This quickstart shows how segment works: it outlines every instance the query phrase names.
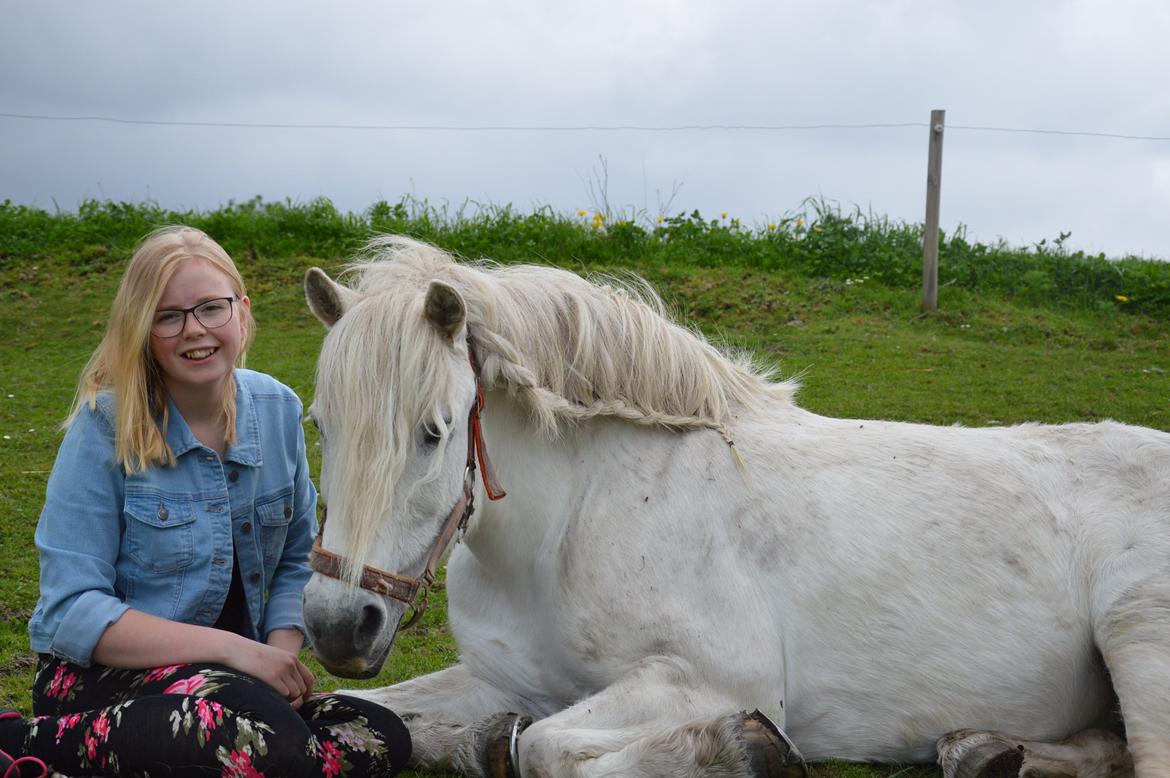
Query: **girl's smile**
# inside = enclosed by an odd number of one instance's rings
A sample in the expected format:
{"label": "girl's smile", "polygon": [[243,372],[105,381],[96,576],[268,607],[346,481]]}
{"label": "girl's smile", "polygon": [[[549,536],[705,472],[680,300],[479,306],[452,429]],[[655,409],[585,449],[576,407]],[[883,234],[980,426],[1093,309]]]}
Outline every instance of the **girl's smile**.
{"label": "girl's smile", "polygon": [[205,359],[218,351],[218,348],[210,347],[208,348],[194,349],[182,354],[183,357],[191,361],[201,361]]}

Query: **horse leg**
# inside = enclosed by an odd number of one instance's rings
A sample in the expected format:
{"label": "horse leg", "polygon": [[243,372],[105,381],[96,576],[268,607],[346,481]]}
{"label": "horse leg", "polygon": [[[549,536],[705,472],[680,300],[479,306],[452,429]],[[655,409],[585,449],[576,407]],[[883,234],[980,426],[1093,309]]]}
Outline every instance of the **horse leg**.
{"label": "horse leg", "polygon": [[1087,730],[1058,744],[1014,739],[997,732],[970,730],[960,730],[944,736],[938,743],[938,760],[945,778],[1106,778],[1110,776],[1132,775],[1133,765],[1124,740],[1115,734],[1101,730]]}
{"label": "horse leg", "polygon": [[590,778],[604,776],[688,776],[692,778],[793,778],[806,775],[801,755],[774,724],[760,713],[744,713],[729,698],[698,682],[684,662],[665,657],[648,658],[618,682],[560,712],[531,725],[519,740],[520,774],[528,778]]}
{"label": "horse leg", "polygon": [[1166,575],[1151,576],[1128,588],[1106,610],[1095,626],[1097,643],[1111,676],[1118,697],[1137,778],[1170,775],[1170,580]]}
{"label": "horse leg", "polygon": [[[409,730],[412,741],[411,767],[435,771],[453,771],[478,778],[488,774],[484,764],[485,757],[507,732],[517,715],[532,714],[518,696],[509,694],[474,677],[461,662],[446,669],[390,686],[375,689],[338,691],[369,700],[392,710],[399,715]],[[516,711],[511,716],[503,711]]]}

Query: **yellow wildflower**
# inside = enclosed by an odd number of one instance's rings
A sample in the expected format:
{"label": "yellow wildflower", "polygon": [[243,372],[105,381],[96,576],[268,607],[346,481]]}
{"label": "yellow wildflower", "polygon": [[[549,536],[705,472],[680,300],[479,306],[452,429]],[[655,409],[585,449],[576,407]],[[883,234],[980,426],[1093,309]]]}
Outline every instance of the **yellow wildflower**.
{"label": "yellow wildflower", "polygon": [[1116,300],[1123,303],[1130,301],[1128,297],[1124,295],[1116,295]]}
{"label": "yellow wildflower", "polygon": [[814,225],[812,229],[816,232],[821,232],[822,228],[818,225]]}
{"label": "yellow wildflower", "polygon": [[664,216],[660,215],[656,218],[658,223],[663,223],[665,219],[664,220]]}
{"label": "yellow wildflower", "polygon": [[796,226],[799,227],[803,226],[804,222],[803,218],[798,218],[796,221]]}
{"label": "yellow wildflower", "polygon": [[577,212],[578,217],[583,217],[587,214],[586,210],[582,209]]}
{"label": "yellow wildflower", "polygon": [[773,223],[769,223],[767,227],[768,231],[773,231],[776,229],[777,225]]}
{"label": "yellow wildflower", "polygon": [[726,211],[722,211],[724,212],[721,212],[721,218],[726,219],[728,215]]}

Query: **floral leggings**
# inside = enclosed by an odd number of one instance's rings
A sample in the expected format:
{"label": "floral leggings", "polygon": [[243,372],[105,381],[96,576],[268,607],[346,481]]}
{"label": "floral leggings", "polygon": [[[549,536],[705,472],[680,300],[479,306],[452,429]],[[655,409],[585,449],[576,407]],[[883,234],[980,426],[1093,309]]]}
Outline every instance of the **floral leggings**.
{"label": "floral leggings", "polygon": [[318,776],[390,776],[401,770],[411,752],[409,733],[399,718],[389,710],[360,699],[334,694],[317,695],[296,710],[265,683],[217,664],[193,664],[162,667],[145,671],[113,669],[96,665],[86,668],[42,655],[33,686],[34,715],[26,740],[27,752],[44,760],[56,771],[68,775],[274,777]]}

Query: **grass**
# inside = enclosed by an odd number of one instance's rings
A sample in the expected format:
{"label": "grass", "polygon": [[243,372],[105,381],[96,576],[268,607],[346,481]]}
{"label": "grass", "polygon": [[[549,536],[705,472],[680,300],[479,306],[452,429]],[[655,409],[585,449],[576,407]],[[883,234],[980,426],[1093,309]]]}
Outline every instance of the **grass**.
{"label": "grass", "polygon": [[[798,225],[750,230],[721,219],[710,223],[694,215],[653,226],[594,227],[591,220],[497,210],[470,216],[378,204],[362,217],[342,216],[323,205],[267,204],[253,202],[208,214],[168,214],[149,206],[94,205],[81,215],[45,214],[4,204],[0,210],[0,373],[0,705],[29,709],[32,658],[25,626],[37,598],[37,562],[32,536],[74,385],[85,358],[98,341],[121,267],[136,240],[159,222],[184,220],[204,225],[233,252],[250,287],[259,333],[248,366],[274,374],[307,398],[312,397],[314,362],[324,331],[305,309],[299,283],[305,268],[315,263],[334,270],[374,227],[400,228],[470,255],[551,262],[577,270],[634,270],[649,279],[684,318],[716,338],[749,350],[803,382],[799,403],[827,415],[972,425],[1112,419],[1170,430],[1170,324],[1156,296],[1135,304],[1133,287],[1090,290],[1064,289],[1078,263],[1096,268],[1096,259],[1064,255],[1048,246],[1016,252],[999,264],[1033,277],[1030,282],[1000,278],[987,268],[967,274],[980,283],[958,282],[944,255],[938,313],[921,315],[917,290],[878,260],[897,265],[909,227],[846,214],[839,225],[814,213]],[[419,629],[400,637],[383,674],[368,685],[383,685],[447,666],[458,658],[445,621],[445,600],[439,591]],[[825,763],[813,774],[841,778],[938,775],[934,769]],[[843,265],[822,267],[816,253],[781,252],[776,247],[833,230],[842,247]],[[1170,267],[1139,265],[1151,289],[1170,279]],[[352,686],[312,664],[322,688]],[[997,247],[969,247],[971,255],[993,256]],[[1102,278],[1081,268],[1083,279]]]}

